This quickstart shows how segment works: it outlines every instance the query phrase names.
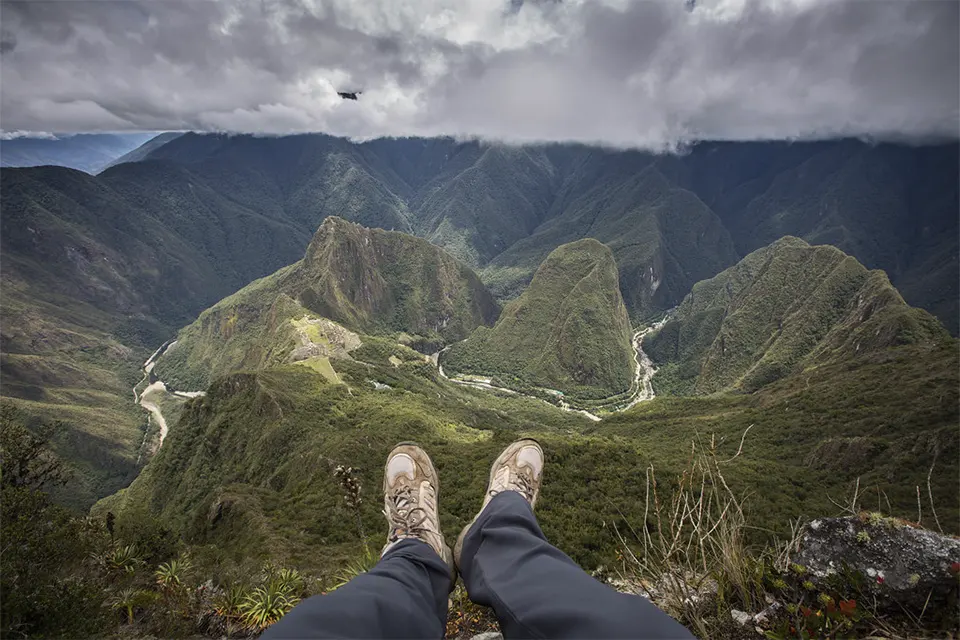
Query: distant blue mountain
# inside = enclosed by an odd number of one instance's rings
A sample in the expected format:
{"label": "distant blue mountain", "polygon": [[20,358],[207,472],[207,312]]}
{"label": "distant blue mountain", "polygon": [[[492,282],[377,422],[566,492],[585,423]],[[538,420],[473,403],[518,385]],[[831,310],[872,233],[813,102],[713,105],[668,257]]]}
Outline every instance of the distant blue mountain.
{"label": "distant blue mountain", "polygon": [[55,138],[37,138],[23,137],[0,141],[0,167],[23,167],[53,165],[74,168],[93,174],[101,170],[114,160],[136,148],[156,136],[156,133],[88,134],[60,135]]}

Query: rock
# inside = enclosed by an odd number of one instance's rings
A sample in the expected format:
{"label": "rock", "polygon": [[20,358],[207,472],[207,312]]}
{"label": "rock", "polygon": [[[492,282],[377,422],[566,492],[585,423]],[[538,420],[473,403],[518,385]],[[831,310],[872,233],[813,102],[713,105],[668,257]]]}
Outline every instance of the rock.
{"label": "rock", "polygon": [[760,627],[768,628],[778,615],[783,608],[782,604],[778,602],[772,602],[771,604],[759,613],[753,616],[753,622]]}
{"label": "rock", "polygon": [[486,632],[474,636],[469,640],[503,640],[502,634],[498,632]]}
{"label": "rock", "polygon": [[742,626],[746,626],[752,619],[752,617],[749,613],[735,609],[731,609],[731,615],[734,621],[735,621]]}
{"label": "rock", "polygon": [[825,518],[812,521],[803,530],[797,552],[791,560],[808,570],[812,581],[819,586],[827,582],[828,577],[849,570],[864,581],[863,590],[876,598],[878,606],[897,609],[901,607],[918,614],[925,608],[948,606],[952,595],[958,587],[957,574],[960,570],[960,540],[952,536],[942,535],[901,520],[868,513],[857,517]]}

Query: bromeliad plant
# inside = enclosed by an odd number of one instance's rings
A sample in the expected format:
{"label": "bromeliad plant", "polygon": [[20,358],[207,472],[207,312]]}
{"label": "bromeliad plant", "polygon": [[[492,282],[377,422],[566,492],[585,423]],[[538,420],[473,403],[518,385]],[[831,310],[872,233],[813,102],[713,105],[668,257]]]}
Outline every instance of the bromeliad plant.
{"label": "bromeliad plant", "polygon": [[244,624],[254,631],[261,631],[276,622],[291,609],[300,599],[293,594],[290,585],[279,580],[275,579],[262,586],[256,588],[246,596],[238,608]]}
{"label": "bromeliad plant", "polygon": [[214,599],[214,613],[224,619],[227,638],[231,637],[235,631],[244,626],[243,620],[244,616],[242,609],[241,609],[248,595],[246,587],[238,583],[229,586],[220,594]]}
{"label": "bromeliad plant", "polygon": [[120,590],[108,601],[111,607],[116,610],[122,610],[126,612],[127,616],[127,623],[131,625],[134,623],[134,614],[137,609],[143,608],[156,601],[158,596],[155,592],[129,587]]}
{"label": "bromeliad plant", "polygon": [[259,632],[277,621],[304,597],[306,584],[304,577],[295,569],[268,566],[265,572],[264,582],[250,592],[239,586],[231,587],[218,602],[217,612],[228,620],[239,619],[242,625],[255,632]]}
{"label": "bromeliad plant", "polygon": [[144,563],[139,557],[137,549],[135,545],[115,545],[104,553],[97,555],[93,558],[97,564],[103,567],[110,573],[114,575],[121,575],[132,576]]}
{"label": "bromeliad plant", "polygon": [[192,569],[192,564],[187,557],[160,564],[155,573],[156,583],[165,591],[170,591],[179,589],[185,586],[188,576]]}

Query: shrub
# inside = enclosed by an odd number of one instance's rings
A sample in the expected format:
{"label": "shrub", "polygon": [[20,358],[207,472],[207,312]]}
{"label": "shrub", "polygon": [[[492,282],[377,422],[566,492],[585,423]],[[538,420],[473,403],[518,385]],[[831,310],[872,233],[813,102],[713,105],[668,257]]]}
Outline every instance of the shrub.
{"label": "shrub", "polygon": [[300,599],[292,594],[290,585],[275,579],[262,586],[256,588],[248,594],[239,607],[244,624],[253,630],[260,631],[274,623],[286,614]]}

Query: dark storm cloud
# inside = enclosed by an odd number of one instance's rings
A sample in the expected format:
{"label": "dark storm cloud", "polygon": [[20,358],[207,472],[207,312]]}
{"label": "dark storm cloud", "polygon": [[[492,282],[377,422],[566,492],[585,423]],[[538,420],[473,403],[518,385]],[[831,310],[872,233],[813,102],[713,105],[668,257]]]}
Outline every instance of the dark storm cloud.
{"label": "dark storm cloud", "polygon": [[[191,129],[275,133],[319,131],[364,138],[385,135],[457,135],[516,141],[573,140],[662,149],[700,138],[746,139],[828,137],[843,135],[908,138],[957,136],[960,112],[958,4],[952,1],[706,0],[696,3],[622,0],[524,3],[481,0],[379,0],[360,3],[347,0],[218,2],[177,0],[149,2],[2,2],[0,125],[6,130],[50,131]],[[360,101],[341,101],[336,90],[363,90]]]}

